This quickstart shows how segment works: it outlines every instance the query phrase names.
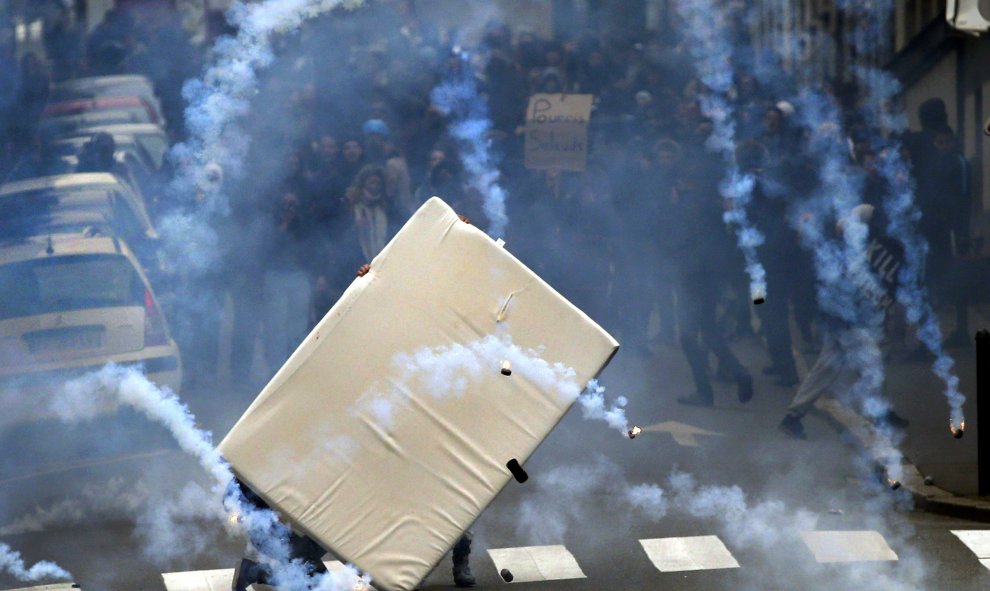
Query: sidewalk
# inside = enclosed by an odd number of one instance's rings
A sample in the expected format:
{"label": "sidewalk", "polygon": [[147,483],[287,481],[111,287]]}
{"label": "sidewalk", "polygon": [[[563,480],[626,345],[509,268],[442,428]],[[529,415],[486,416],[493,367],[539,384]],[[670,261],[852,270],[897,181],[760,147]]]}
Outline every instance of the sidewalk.
{"label": "sidewalk", "polygon": [[[968,421],[963,439],[952,438],[949,428],[949,410],[943,393],[944,386],[931,371],[932,357],[912,359],[896,351],[889,357],[885,392],[899,414],[911,421],[901,448],[909,465],[905,467],[908,475],[902,484],[911,492],[920,508],[933,512],[964,518],[990,521],[990,497],[977,497],[977,444],[980,428],[976,422],[976,372],[974,339],[967,347],[947,349],[956,364],[954,370],[960,381],[960,390],[967,398],[963,411]],[[864,419],[832,400],[824,402],[822,410],[830,414],[861,441],[869,437],[870,428]],[[990,327],[990,310],[973,308],[970,323],[971,337],[979,330]],[[952,320],[942,323],[942,327],[952,327]],[[927,476],[932,484],[924,484]]]}

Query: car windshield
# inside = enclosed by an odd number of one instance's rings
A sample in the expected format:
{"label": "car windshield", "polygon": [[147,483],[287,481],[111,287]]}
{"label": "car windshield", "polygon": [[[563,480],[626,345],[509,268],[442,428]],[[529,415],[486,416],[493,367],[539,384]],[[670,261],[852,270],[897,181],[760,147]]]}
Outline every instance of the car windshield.
{"label": "car windshield", "polygon": [[144,284],[127,257],[110,254],[91,254],[87,255],[73,255],[31,260],[0,266],[0,320],[41,314],[97,308],[129,306],[142,306],[144,302]]}
{"label": "car windshield", "polygon": [[107,192],[96,190],[73,191],[65,190],[56,191],[44,189],[0,196],[0,242],[24,238],[45,233],[53,233],[68,222],[70,227],[80,227],[76,222],[84,222],[81,227],[89,226],[99,222],[108,223],[113,219],[112,205]]}

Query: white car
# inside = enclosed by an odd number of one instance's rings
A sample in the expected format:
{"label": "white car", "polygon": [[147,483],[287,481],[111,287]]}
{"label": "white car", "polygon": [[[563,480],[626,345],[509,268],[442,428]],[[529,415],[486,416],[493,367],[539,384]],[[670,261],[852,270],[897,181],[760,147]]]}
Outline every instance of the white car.
{"label": "white car", "polygon": [[[144,199],[127,183],[111,173],[79,173],[30,179],[0,185],[0,213],[5,220],[36,218],[43,221],[45,215],[59,211],[88,211],[100,213],[111,223],[119,235],[135,245],[158,237],[148,213]],[[47,228],[39,226],[37,232],[46,232]]]}
{"label": "white car", "polygon": [[40,129],[54,137],[67,137],[76,136],[86,133],[90,128],[108,125],[143,123],[148,122],[147,117],[143,117],[138,113],[122,109],[93,111],[76,114],[53,116],[42,119],[39,125]]}
{"label": "white car", "polygon": [[53,88],[52,95],[49,100],[53,102],[69,100],[102,97],[117,97],[132,96],[139,97],[145,100],[155,109],[158,123],[164,125],[165,121],[163,116],[160,102],[154,91],[154,85],[148,78],[138,75],[118,75],[114,76],[101,76],[72,79],[59,83]]}
{"label": "white car", "polygon": [[41,236],[0,244],[0,360],[0,392],[23,394],[51,390],[62,382],[112,363],[124,366],[140,366],[152,381],[177,392],[181,384],[182,368],[179,351],[153,291],[133,254],[123,240],[92,233]]}

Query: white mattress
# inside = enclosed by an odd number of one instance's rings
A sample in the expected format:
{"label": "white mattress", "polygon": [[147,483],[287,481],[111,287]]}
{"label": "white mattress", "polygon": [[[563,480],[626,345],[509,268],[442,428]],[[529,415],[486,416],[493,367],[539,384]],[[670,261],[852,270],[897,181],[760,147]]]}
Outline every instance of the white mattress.
{"label": "white mattress", "polygon": [[[619,348],[615,340],[482,231],[462,221],[436,196],[423,205],[373,262],[370,274],[356,280],[269,383],[219,446],[238,476],[296,528],[371,576],[377,589],[408,591],[421,582],[512,477],[505,464],[513,457],[523,464],[561,419],[584,384],[600,372]],[[512,360],[512,374],[506,377],[501,371],[503,359]],[[539,349],[535,357],[524,350]]]}

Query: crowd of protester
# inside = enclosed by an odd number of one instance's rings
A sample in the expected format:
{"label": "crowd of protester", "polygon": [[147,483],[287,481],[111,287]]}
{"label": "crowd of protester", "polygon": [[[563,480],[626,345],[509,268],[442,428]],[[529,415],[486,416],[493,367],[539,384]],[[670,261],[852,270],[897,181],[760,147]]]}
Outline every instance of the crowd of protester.
{"label": "crowd of protester", "polygon": [[[274,371],[349,284],[360,265],[372,259],[423,200],[437,194],[483,229],[487,226],[481,193],[473,188],[443,113],[430,102],[432,88],[471,67],[493,122],[486,141],[500,160],[500,184],[507,190],[508,248],[638,355],[651,355],[659,345],[679,343],[689,362],[701,402],[711,398],[709,352],[719,361],[714,376],[738,383],[741,397],[752,394],[749,373],[727,347],[730,340],[758,336],[764,340],[771,364],[762,370],[788,388],[798,383],[793,351],[818,347],[814,266],[790,222],[791,206],[814,190],[817,176],[804,148],[809,138],[786,95],[795,89],[784,82],[768,87],[753,76],[737,73],[731,94],[740,167],[758,177],[771,175],[781,184],[771,196],[757,190],[749,216],[767,239],[759,251],[773,294],[754,312],[735,235],[721,220],[726,205],[718,187],[726,172],[724,158],[705,147],[714,127],[701,107],[702,88],[678,26],[639,34],[589,31],[549,38],[491,21],[477,30],[447,31],[419,18],[411,1],[332,13],[277,41],[279,60],[263,77],[253,116],[244,122],[254,140],[242,172],[224,175],[224,190],[230,197],[233,211],[215,222],[221,230],[221,265],[194,284],[203,293],[229,293],[234,306],[232,376],[250,376],[256,342],[262,342],[269,371]],[[176,21],[144,22],[116,9],[84,41],[49,55],[48,64],[26,55],[1,105],[5,131],[0,170],[5,175],[30,153],[32,124],[45,100],[51,70],[62,76],[132,72],[149,75],[161,95],[174,141],[182,141],[181,85],[210,55],[195,50]],[[936,98],[921,107],[922,128],[902,138],[916,177],[922,233],[931,246],[928,281],[940,306],[956,305],[959,311],[954,339],[966,334],[965,302],[954,287],[952,259],[969,254],[969,166],[948,123],[944,102]],[[593,94],[595,98],[586,171],[528,170],[524,162],[525,112],[529,96],[536,92]],[[884,192],[863,124],[854,116],[860,96],[854,84],[822,82],[818,90],[845,108],[850,164],[859,171],[868,201]],[[176,310],[173,325],[196,327],[185,357],[206,372],[216,366],[221,297],[202,297],[194,310]],[[163,193],[157,215],[191,205],[182,197]],[[85,47],[83,60],[70,52]]]}

